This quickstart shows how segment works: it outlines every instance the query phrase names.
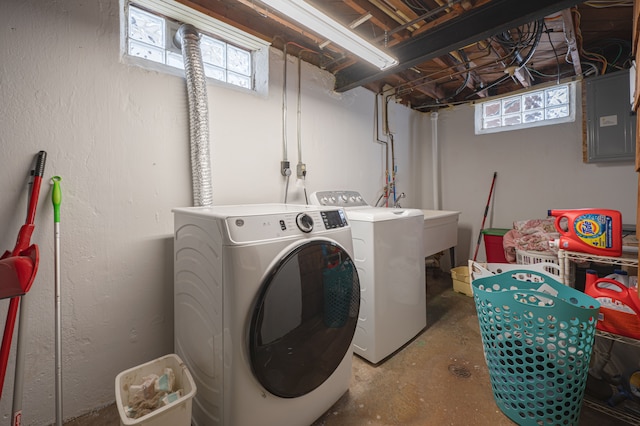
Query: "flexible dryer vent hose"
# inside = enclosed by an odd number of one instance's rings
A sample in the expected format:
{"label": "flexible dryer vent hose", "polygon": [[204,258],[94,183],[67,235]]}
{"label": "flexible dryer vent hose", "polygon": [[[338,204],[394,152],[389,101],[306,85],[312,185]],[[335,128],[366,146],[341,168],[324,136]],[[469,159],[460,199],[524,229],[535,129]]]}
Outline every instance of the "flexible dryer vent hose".
{"label": "flexible dryer vent hose", "polygon": [[190,129],[190,145],[193,193],[193,201],[195,206],[209,206],[213,204],[210,160],[208,114],[208,102],[206,88],[206,81],[201,52],[199,44],[200,36],[196,28],[184,23],[177,32],[174,38],[174,43],[181,48],[183,57],[188,98]]}

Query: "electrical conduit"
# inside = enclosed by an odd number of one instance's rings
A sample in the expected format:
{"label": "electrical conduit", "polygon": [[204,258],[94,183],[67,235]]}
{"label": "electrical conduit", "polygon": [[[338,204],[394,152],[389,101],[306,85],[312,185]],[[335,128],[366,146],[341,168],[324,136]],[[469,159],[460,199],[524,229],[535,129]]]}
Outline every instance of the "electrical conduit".
{"label": "electrical conduit", "polygon": [[283,48],[283,81],[282,104],[282,127],[283,149],[283,158],[281,162],[281,174],[286,177],[286,180],[284,196],[284,203],[287,203],[289,180],[291,172],[290,165],[287,155],[288,148],[287,147],[287,128],[286,124],[287,110],[287,44],[285,41]]}
{"label": "electrical conduit", "polygon": [[301,124],[301,78],[302,80],[301,71],[302,55],[305,50],[300,50],[298,57],[298,80],[297,115],[297,133],[298,153],[297,176],[298,181],[300,186],[302,186],[306,204],[308,204],[308,200],[305,181],[307,172],[306,165],[303,161],[302,156],[302,147]]}

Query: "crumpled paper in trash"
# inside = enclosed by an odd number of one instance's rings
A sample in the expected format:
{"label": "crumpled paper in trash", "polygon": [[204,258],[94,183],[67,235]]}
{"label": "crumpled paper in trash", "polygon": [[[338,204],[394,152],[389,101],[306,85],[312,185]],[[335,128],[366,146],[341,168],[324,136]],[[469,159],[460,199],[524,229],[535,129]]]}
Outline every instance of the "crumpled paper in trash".
{"label": "crumpled paper in trash", "polygon": [[129,396],[128,405],[124,408],[128,417],[136,419],[148,414],[158,409],[176,401],[182,396],[182,389],[175,390],[175,374],[172,368],[165,368],[164,373],[160,376],[153,374],[143,377],[142,383],[129,386]]}

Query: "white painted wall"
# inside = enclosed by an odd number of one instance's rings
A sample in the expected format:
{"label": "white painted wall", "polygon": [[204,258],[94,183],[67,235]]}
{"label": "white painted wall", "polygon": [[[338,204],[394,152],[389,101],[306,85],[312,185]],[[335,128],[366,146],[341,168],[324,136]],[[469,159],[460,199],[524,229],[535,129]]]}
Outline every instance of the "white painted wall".
{"label": "white painted wall", "polygon": [[[0,100],[0,159],[0,249],[11,249],[25,214],[27,172],[38,150],[49,152],[45,176],[62,175],[62,270],[64,415],[68,419],[114,401],[114,377],[121,371],[173,351],[172,256],[173,207],[191,205],[186,89],[183,79],[124,65],[119,60],[118,0],[50,2],[7,0],[0,2]],[[601,206],[621,210],[626,223],[635,222],[636,178],[632,164],[588,165],[581,162],[581,123],[475,137],[473,133],[473,110],[468,106],[440,112],[438,125],[441,148],[442,209],[461,211],[457,263],[463,263],[473,253],[494,170],[498,172],[495,199],[486,226],[510,227],[513,220],[544,217],[548,208]],[[214,199],[215,204],[282,202],[285,184],[279,172],[282,149],[281,125],[282,53],[272,51],[270,94],[264,99],[214,85],[208,86]],[[303,68],[303,157],[309,172],[306,182],[309,192],[324,189],[356,189],[372,202],[378,198],[383,184],[384,147],[373,141],[373,93],[360,88],[341,95],[332,92],[332,76],[305,64]],[[44,182],[32,241],[41,246],[41,262],[36,280],[27,298],[27,348],[24,403],[24,424],[43,425],[54,421],[54,314],[53,227],[50,186]],[[431,116],[391,104],[390,124],[395,135],[398,190],[408,194],[403,206],[432,208]],[[288,156],[294,169],[297,161],[296,114],[297,64],[289,57]],[[12,351],[0,411],[5,420],[11,410],[14,356]],[[302,202],[302,189],[291,181],[289,202]],[[0,301],[0,316],[6,312],[7,301]]]}
{"label": "white painted wall", "polygon": [[[26,213],[27,175],[35,154],[44,149],[48,156],[32,242],[39,244],[42,258],[35,283],[26,298],[26,361],[23,423],[40,426],[54,421],[54,294],[53,223],[49,177],[62,176],[61,250],[64,418],[71,418],[114,401],[114,376],[124,370],[173,351],[172,207],[192,205],[186,91],[184,79],[125,65],[119,61],[119,8],[117,0],[52,2],[7,0],[0,2],[0,94],[2,109],[0,116],[0,180],[0,248],[11,249]],[[208,86],[214,199],[215,204],[283,202],[285,182],[279,172],[282,155],[282,53],[272,50],[270,92],[266,99],[213,85]],[[326,189],[358,189],[371,202],[378,198],[383,184],[384,148],[373,141],[373,93],[360,88],[341,95],[332,92],[332,76],[306,64],[303,68],[303,159],[308,166],[307,191]],[[419,193],[409,157],[418,150],[415,130],[419,115],[406,108],[391,104],[390,121],[395,135],[399,190],[407,193],[406,206],[416,202]],[[297,61],[289,57],[288,96],[288,156],[294,170],[297,159],[296,113]],[[15,347],[11,353],[0,411],[6,422],[11,411]],[[302,190],[291,180],[289,202],[303,202]],[[0,316],[5,316],[7,301],[0,301]]]}
{"label": "white painted wall", "polygon": [[[477,136],[474,133],[474,112],[472,106],[466,105],[438,112],[438,131],[440,147],[442,191],[442,210],[460,210],[458,246],[456,256],[458,265],[464,264],[474,254],[494,171],[498,172],[494,191],[494,195],[484,228],[512,228],[513,221],[547,217],[548,209],[577,208],[609,208],[621,211],[624,223],[634,224],[636,219],[637,178],[632,161],[607,164],[586,164],[582,162],[582,110],[577,110],[578,121],[571,123]],[[429,208],[433,195],[431,184],[431,121],[429,115],[424,115],[422,132],[425,141],[421,151],[422,162],[427,166],[422,169],[422,203]],[[477,260],[486,260],[483,242]]]}

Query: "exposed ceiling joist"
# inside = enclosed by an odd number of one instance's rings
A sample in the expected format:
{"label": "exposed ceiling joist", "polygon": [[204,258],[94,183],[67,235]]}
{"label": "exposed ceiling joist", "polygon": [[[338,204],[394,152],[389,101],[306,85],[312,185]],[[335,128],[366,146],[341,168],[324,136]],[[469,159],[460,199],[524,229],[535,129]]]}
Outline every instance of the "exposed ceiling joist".
{"label": "exposed ceiling joist", "polygon": [[[382,72],[333,42],[327,44],[326,37],[313,32],[258,0],[175,0],[269,42],[275,49],[286,50],[289,55],[296,56],[336,76],[336,89],[342,92],[359,85],[377,93],[385,87],[390,99],[419,111],[472,102],[484,97],[504,95],[521,88],[556,82],[566,78],[587,78],[630,68],[632,59],[633,34],[639,30],[633,26],[633,0],[598,2],[558,0],[304,0],[345,26],[356,26],[353,31],[364,39],[386,50],[401,61],[398,66]],[[355,25],[363,16],[369,20],[359,25]]]}
{"label": "exposed ceiling joist", "polygon": [[[482,6],[467,12],[453,20],[447,22],[395,46],[392,53],[397,57],[402,67],[406,69],[470,44],[489,37],[499,32],[508,30],[581,3],[575,0],[538,0],[534,1],[512,0],[494,0]],[[343,92],[372,82],[401,71],[397,67],[381,72],[366,64],[359,63],[336,73],[336,91]]]}
{"label": "exposed ceiling joist", "polygon": [[562,11],[562,18],[564,23],[564,27],[565,37],[568,45],[568,49],[574,68],[576,75],[582,75],[582,70],[578,48],[574,29],[575,25],[570,9],[566,9]]}
{"label": "exposed ceiling joist", "polygon": [[[371,22],[382,30],[386,32],[390,31],[395,26],[390,23],[391,18],[376,8],[372,8],[370,4],[365,0],[346,0],[345,4],[349,5],[353,10],[361,14],[369,13],[372,14]],[[408,31],[404,31],[404,33],[397,33],[393,34],[393,38],[398,42],[406,38],[410,35]]]}

